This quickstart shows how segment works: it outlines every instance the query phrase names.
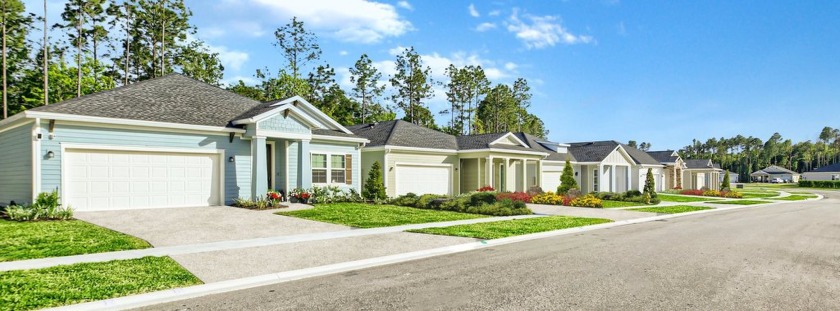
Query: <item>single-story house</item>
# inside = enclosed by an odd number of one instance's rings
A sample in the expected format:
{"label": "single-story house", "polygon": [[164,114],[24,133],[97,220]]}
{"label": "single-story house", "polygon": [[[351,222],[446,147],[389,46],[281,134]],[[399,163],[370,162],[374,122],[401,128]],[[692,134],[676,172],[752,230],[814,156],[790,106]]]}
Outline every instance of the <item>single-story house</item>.
{"label": "single-story house", "polygon": [[757,182],[769,182],[775,178],[779,178],[786,182],[799,182],[800,174],[791,170],[776,165],[772,165],[757,171],[750,174],[752,181]]}
{"label": "single-story house", "polygon": [[807,180],[840,180],[840,163],[835,163],[835,164],[824,166],[802,174],[802,179]]}
{"label": "single-story house", "polygon": [[581,174],[579,185],[583,193],[596,192],[622,192],[630,190],[643,190],[648,167],[652,169],[656,188],[661,192],[664,181],[662,175],[663,165],[642,151],[627,145],[612,141],[596,141],[594,142],[579,142],[570,144],[569,151],[577,161],[578,170]]}
{"label": "single-story house", "polygon": [[[728,174],[730,178],[730,183],[739,183],[740,181],[739,174],[734,172],[728,172]],[[720,175],[720,182],[722,183],[727,173],[725,172]]]}
{"label": "single-story house", "polygon": [[684,162],[678,153],[672,150],[667,150],[663,151],[651,151],[647,152],[650,156],[658,161],[665,166],[664,171],[664,181],[663,185],[665,189],[682,189],[683,171],[686,167]]}
{"label": "single-story house", "polygon": [[709,159],[689,159],[684,160],[685,166],[683,173],[683,183],[684,189],[701,189],[705,188],[713,190],[720,190],[720,177],[723,171],[718,164],[714,163]]}
{"label": "single-story house", "polygon": [[347,189],[361,190],[361,148],[368,140],[356,135],[299,97],[262,103],[179,74],[173,74],[25,111],[0,122],[0,200],[1,204],[31,202],[39,193],[56,190],[60,193],[63,203],[81,211],[89,210],[200,206],[230,204],[237,198],[262,198],[269,189],[288,191],[293,188],[332,185]]}

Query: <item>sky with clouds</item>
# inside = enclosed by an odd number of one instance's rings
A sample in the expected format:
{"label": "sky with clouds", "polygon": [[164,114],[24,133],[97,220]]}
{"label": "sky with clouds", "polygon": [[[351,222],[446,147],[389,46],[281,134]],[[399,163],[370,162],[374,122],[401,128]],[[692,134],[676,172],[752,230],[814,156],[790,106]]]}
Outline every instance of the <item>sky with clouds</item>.
{"label": "sky with clouds", "polygon": [[[529,81],[534,94],[531,110],[545,121],[551,140],[565,142],[593,140],[650,141],[654,149],[681,148],[695,139],[749,134],[766,140],[774,131],[794,140],[816,139],[822,126],[840,127],[840,19],[840,1],[639,1],[601,0],[523,1],[222,0],[185,0],[194,13],[193,22],[199,29],[196,36],[210,44],[225,64],[225,81],[254,81],[254,70],[264,68],[275,70],[284,64],[281,53],[272,45],[275,30],[296,16],[318,35],[324,61],[337,68],[339,82],[349,85],[348,68],[365,52],[386,75],[393,73],[393,57],[405,47],[414,46],[432,70],[434,79],[445,82],[445,66],[481,65],[493,82],[509,83],[521,76]],[[444,90],[438,89],[430,105],[434,112],[446,107]],[[64,1],[49,0],[54,21]],[[26,0],[30,10],[40,15],[41,0]]]}

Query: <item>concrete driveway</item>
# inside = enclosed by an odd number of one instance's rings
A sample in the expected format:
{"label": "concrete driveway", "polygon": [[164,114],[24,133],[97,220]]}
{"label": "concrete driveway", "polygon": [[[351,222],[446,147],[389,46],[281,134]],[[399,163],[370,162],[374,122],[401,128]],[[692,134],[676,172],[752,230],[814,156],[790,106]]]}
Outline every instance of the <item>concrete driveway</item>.
{"label": "concrete driveway", "polygon": [[350,227],[276,215],[272,215],[280,209],[259,211],[224,206],[214,207],[167,208],[154,209],[84,212],[75,213],[75,218],[143,239],[157,247],[233,240],[250,239],[276,236],[349,230]]}

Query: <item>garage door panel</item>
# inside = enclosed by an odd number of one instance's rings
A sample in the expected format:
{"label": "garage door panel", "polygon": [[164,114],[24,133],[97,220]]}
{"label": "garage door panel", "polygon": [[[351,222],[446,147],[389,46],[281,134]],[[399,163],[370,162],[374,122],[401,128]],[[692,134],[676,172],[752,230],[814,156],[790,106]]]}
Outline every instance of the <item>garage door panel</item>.
{"label": "garage door panel", "polygon": [[434,194],[449,195],[451,190],[451,167],[436,166],[404,165],[397,165],[396,171],[397,177],[397,195],[401,195],[409,193],[414,193],[419,195],[426,194]]}
{"label": "garage door panel", "polygon": [[160,207],[205,206],[219,204],[221,195],[219,163],[219,156],[208,154],[135,152],[88,150],[67,150],[65,154],[65,196],[68,204],[77,210],[151,208]]}
{"label": "garage door panel", "polygon": [[561,172],[543,172],[542,180],[542,184],[541,186],[542,190],[548,192],[548,191],[555,192],[561,183],[560,182],[560,178],[562,174]]}

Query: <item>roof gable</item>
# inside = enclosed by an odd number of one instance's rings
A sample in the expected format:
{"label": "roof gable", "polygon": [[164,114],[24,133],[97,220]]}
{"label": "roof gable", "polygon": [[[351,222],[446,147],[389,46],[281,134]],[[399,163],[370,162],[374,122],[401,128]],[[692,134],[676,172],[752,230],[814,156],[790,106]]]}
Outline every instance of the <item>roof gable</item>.
{"label": "roof gable", "polygon": [[350,130],[341,125],[298,95],[285,99],[263,103],[240,115],[232,124],[249,124],[258,123],[282,113],[286,116],[290,113],[294,113],[297,117],[314,128],[334,130],[349,134],[353,134]]}
{"label": "roof gable", "polygon": [[505,145],[518,146],[527,148],[530,147],[512,133],[507,133],[502,136],[488,144],[490,146],[502,144]]}

